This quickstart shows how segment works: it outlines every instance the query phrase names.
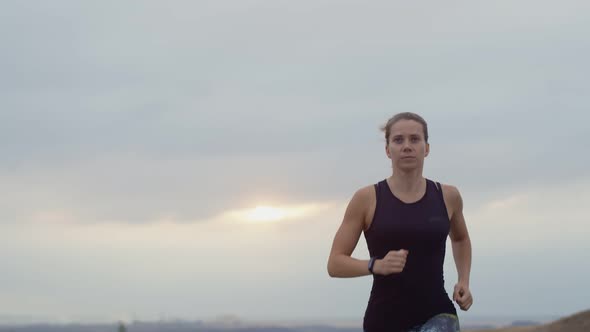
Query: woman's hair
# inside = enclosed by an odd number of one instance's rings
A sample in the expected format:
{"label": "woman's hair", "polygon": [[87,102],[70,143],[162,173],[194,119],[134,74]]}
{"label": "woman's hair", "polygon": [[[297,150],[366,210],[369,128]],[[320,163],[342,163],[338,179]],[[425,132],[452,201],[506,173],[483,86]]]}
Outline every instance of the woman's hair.
{"label": "woman's hair", "polygon": [[421,124],[423,128],[424,138],[426,143],[428,143],[428,130],[426,121],[419,115],[415,113],[409,112],[402,112],[404,113],[399,113],[390,118],[385,125],[380,128],[381,130],[385,132],[385,136],[386,142],[388,145],[392,125],[401,120],[413,120]]}

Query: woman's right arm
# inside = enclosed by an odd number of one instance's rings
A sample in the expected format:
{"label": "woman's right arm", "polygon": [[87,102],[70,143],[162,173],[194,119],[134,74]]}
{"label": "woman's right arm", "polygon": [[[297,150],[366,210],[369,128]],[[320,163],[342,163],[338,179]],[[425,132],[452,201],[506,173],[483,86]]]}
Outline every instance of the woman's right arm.
{"label": "woman's right arm", "polygon": [[353,196],[347,207],[342,223],[336,233],[333,242],[327,265],[328,274],[332,277],[346,278],[364,276],[371,274],[368,268],[369,260],[361,260],[350,257],[357,244],[365,224],[365,219],[368,214],[369,210],[375,203],[375,192],[373,186],[368,186],[358,190]]}

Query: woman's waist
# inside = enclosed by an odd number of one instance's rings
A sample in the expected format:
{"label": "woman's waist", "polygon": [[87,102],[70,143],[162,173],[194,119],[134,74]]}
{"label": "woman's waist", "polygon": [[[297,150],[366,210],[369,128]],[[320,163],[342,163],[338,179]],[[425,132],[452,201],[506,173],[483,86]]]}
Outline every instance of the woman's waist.
{"label": "woman's waist", "polygon": [[371,290],[370,299],[382,299],[392,301],[399,299],[403,301],[407,298],[412,297],[426,298],[441,297],[448,297],[447,293],[444,287],[444,281],[442,277],[416,277],[409,274],[399,274],[388,276],[375,276]]}
{"label": "woman's waist", "polygon": [[367,305],[367,314],[375,315],[379,316],[384,315],[386,316],[391,315],[397,316],[412,313],[416,313],[420,312],[426,315],[433,315],[436,313],[456,313],[454,306],[452,302],[444,288],[430,289],[418,289],[408,288],[398,289],[394,292],[388,291],[383,289],[373,288],[370,295]]}

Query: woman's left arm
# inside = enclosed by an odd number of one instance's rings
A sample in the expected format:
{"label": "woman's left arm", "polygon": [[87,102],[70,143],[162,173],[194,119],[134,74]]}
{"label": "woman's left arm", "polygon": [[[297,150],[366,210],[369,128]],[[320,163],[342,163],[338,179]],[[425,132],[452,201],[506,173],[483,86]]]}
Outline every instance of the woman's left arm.
{"label": "woman's left arm", "polygon": [[452,249],[455,263],[458,275],[458,281],[454,288],[453,299],[459,305],[461,309],[467,311],[473,302],[473,299],[469,287],[472,256],[472,249],[469,235],[463,213],[463,202],[459,190],[453,186],[445,186],[449,204],[451,208],[450,231],[449,235],[452,242]]}

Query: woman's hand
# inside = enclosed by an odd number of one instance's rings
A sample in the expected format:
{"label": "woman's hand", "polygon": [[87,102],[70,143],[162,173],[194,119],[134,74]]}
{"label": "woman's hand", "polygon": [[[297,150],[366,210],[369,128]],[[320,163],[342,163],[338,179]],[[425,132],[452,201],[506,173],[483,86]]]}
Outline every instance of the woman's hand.
{"label": "woman's hand", "polygon": [[469,289],[469,285],[459,282],[454,287],[453,299],[459,306],[461,310],[467,311],[471,306],[473,302],[472,294]]}
{"label": "woman's hand", "polygon": [[377,259],[374,264],[373,271],[375,274],[382,275],[389,275],[395,273],[400,273],[404,269],[408,253],[407,250],[402,249],[400,250],[393,250],[388,252],[386,256],[382,259]]}

